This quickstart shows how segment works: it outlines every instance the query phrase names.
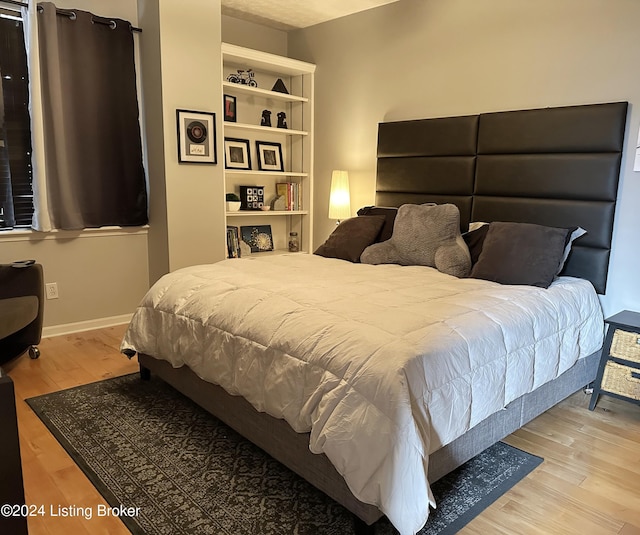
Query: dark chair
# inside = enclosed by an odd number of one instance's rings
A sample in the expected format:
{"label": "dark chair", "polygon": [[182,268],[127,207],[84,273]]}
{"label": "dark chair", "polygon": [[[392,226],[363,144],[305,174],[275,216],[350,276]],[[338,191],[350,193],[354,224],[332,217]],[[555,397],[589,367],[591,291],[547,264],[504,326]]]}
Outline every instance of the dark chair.
{"label": "dark chair", "polygon": [[43,319],[43,301],[44,287],[42,266],[31,259],[7,264],[0,264],[0,366],[27,351],[32,359],[38,358],[40,353],[37,347],[41,339]]}

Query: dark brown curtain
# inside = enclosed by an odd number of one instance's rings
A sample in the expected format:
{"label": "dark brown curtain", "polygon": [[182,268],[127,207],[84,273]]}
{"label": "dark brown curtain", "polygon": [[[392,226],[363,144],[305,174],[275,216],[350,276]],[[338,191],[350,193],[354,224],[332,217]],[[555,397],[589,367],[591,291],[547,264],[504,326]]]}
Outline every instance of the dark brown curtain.
{"label": "dark brown curtain", "polygon": [[42,3],[38,5],[38,29],[41,75],[47,197],[53,228],[78,229],[93,227],[143,225],[147,223],[147,197],[138,114],[133,36],[128,21],[113,18],[114,24],[105,24],[104,20],[82,10],[57,10],[54,4]]}

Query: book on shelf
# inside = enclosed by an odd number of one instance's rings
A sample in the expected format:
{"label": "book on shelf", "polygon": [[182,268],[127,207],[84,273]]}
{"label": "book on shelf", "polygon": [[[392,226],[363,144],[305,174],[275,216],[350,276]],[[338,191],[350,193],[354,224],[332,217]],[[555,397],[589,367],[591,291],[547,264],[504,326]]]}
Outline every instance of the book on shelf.
{"label": "book on shelf", "polygon": [[276,194],[284,198],[287,211],[302,210],[302,185],[296,182],[276,183]]}
{"label": "book on shelf", "polygon": [[241,251],[239,239],[239,231],[238,227],[234,226],[227,226],[226,235],[227,240],[228,258],[241,258]]}

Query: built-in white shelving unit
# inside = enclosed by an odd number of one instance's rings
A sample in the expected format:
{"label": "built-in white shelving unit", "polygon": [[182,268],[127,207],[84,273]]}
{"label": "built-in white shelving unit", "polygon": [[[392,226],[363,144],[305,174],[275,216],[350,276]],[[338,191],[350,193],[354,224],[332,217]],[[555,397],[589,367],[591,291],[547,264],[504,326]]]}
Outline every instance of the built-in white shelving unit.
{"label": "built-in white shelving unit", "polygon": [[[313,94],[315,65],[297,60],[223,43],[222,48],[223,76],[222,93],[236,98],[235,121],[223,121],[224,139],[245,140],[249,145],[250,169],[229,169],[225,158],[225,192],[240,194],[240,186],[262,186],[264,190],[264,203],[268,206],[276,196],[277,183],[295,183],[298,191],[298,209],[270,211],[246,210],[226,212],[227,226],[255,226],[270,225],[275,253],[288,251],[289,232],[297,232],[301,252],[312,253],[313,173]],[[259,171],[256,141],[281,144],[284,171]],[[240,70],[246,71],[253,70],[253,78],[257,83],[257,87],[228,81],[226,77]],[[261,126],[262,110],[270,110],[272,127]],[[280,111],[286,114],[287,128],[277,128],[277,115]],[[273,91],[274,85],[279,78],[283,81],[288,93]]]}

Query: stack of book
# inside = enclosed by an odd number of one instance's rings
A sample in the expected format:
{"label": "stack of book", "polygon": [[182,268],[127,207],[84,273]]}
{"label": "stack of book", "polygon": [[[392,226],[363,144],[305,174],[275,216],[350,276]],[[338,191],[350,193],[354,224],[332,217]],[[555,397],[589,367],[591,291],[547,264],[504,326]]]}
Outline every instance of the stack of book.
{"label": "stack of book", "polygon": [[276,191],[277,195],[282,196],[285,201],[285,206],[287,211],[302,210],[302,188],[300,184],[295,182],[276,183]]}
{"label": "stack of book", "polygon": [[226,233],[227,240],[228,258],[241,258],[241,252],[239,238],[239,232],[238,227],[232,226],[227,226],[227,235]]}

